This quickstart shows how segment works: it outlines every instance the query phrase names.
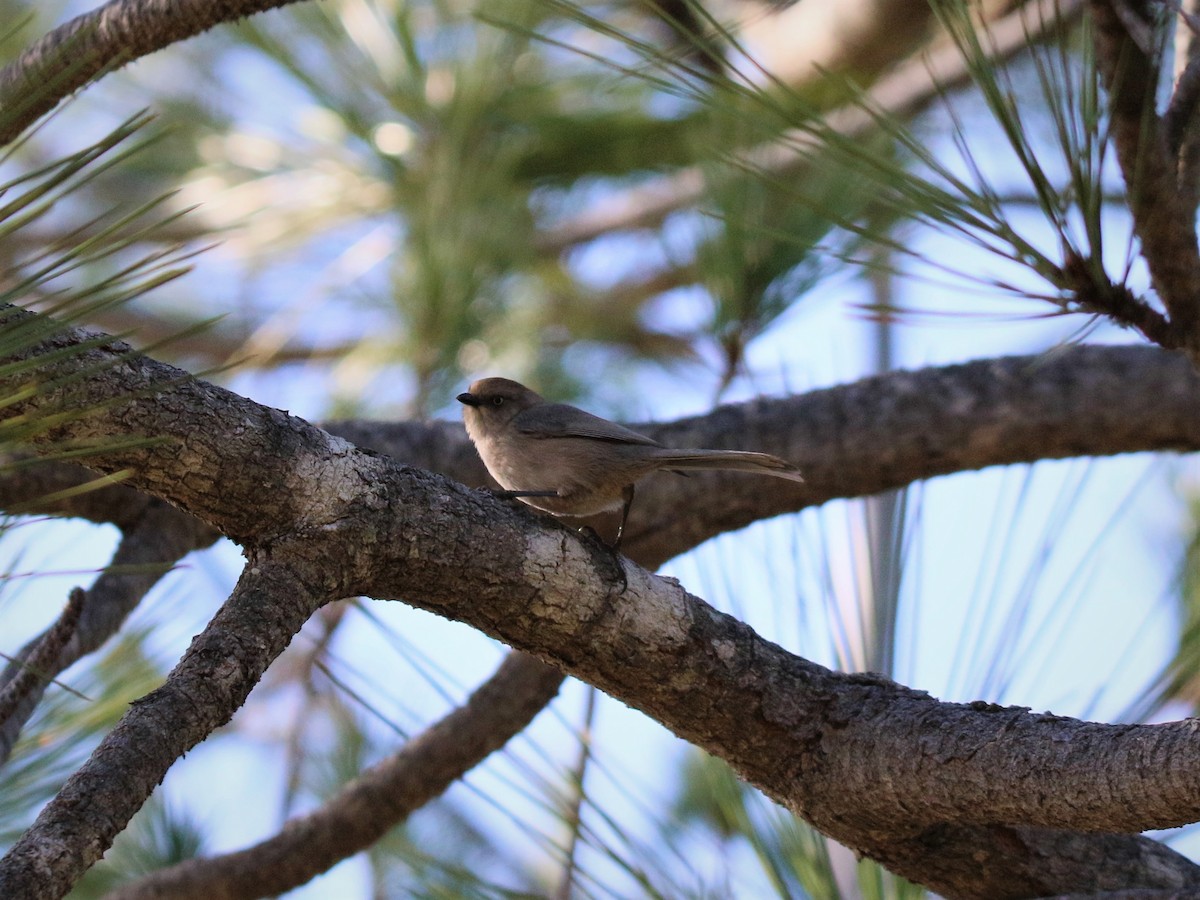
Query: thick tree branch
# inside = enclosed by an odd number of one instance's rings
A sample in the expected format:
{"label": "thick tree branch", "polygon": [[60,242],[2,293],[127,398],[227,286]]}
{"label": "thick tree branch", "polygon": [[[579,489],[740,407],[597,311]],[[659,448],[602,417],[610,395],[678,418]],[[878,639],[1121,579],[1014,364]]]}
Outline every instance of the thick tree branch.
{"label": "thick tree branch", "polygon": [[[1192,899],[1200,892],[1200,867],[1164,844],[1138,835],[1084,833],[1032,828],[943,826],[928,830],[919,840],[896,847],[897,855],[880,861],[897,872],[925,871],[942,886],[938,892],[947,897],[981,897],[990,900],[1048,897],[1083,889],[1088,897],[1106,896],[1112,885],[1139,885],[1138,890],[1169,891],[1184,889]],[[972,884],[980,873],[990,886],[982,893]]]}
{"label": "thick tree branch", "polygon": [[[980,704],[946,704],[878,677],[837,674],[795,657],[683,591],[678,585],[634,569],[626,595],[611,592],[612,559],[594,544],[560,528],[539,526],[523,511],[432,476],[363,458],[369,485],[323,528],[252,555],[242,585],[160,690],[139,703],[0,866],[0,888],[33,898],[54,895],[41,884],[60,885],[101,850],[163,775],[173,759],[226,719],[324,593],[328,597],[362,591],[409,600],[559,662],[571,671],[660,720],[686,739],[727,759],[743,776],[836,838],[953,896],[1007,896],[1007,885],[1038,878],[1025,854],[1026,871],[1012,872],[1013,854],[994,854],[1004,864],[974,877],[970,894],[938,876],[949,858],[970,859],[963,838],[997,840],[1005,830],[1053,825],[1102,831],[1167,826],[1200,816],[1200,745],[1192,722],[1155,726],[1106,726]],[[96,788],[101,775],[119,786],[119,796],[101,795],[102,822],[91,821],[77,800]]]}
{"label": "thick tree branch", "polygon": [[[9,414],[48,418],[57,424],[32,439],[39,452],[59,453],[64,445],[94,449],[79,461],[95,471],[124,475],[126,484],[181,507],[243,545],[271,540],[274,523],[293,528],[338,495],[353,496],[363,474],[349,465],[339,478],[316,485],[306,467],[318,460],[329,463],[329,453],[355,456],[354,447],[278,410],[267,408],[134,352],[119,340],[79,352],[80,343],[96,339],[96,334],[82,329],[67,329],[11,360],[29,363],[61,351],[70,357],[46,367],[47,389],[30,398],[21,410],[10,404]],[[260,459],[256,473],[237,473],[205,462],[223,458]],[[14,325],[34,315],[11,307],[4,310],[7,324]],[[117,434],[141,444],[122,447],[114,442]],[[30,375],[19,372],[13,375],[14,385]],[[275,471],[266,482],[254,483],[269,470]],[[64,417],[64,410],[84,411]]]}
{"label": "thick tree branch", "polygon": [[525,728],[556,694],[564,677],[557,670],[526,654],[510,653],[495,674],[464,703],[388,759],[371,767],[314,812],[288,822],[281,833],[246,850],[210,858],[192,860],[155,873],[109,894],[109,900],[142,900],[191,897],[226,900],[276,895],[300,886],[347,857],[368,848],[408,815],[439,795],[473,767]]}
{"label": "thick tree branch", "polygon": [[[669,446],[759,449],[782,456],[800,465],[808,482],[798,486],[734,474],[679,478],[657,475],[642,483],[624,542],[634,558],[650,569],[714,536],[759,520],[845,497],[864,496],[946,474],[1041,459],[1151,451],[1200,451],[1200,381],[1183,356],[1148,347],[1078,346],[1039,356],[1012,357],[913,371],[898,371],[798,396],[721,407],[705,415],[666,424],[634,425]],[[329,430],[409,464],[448,474],[468,484],[482,484],[483,469],[457,423],[336,423]]]}
{"label": "thick tree branch", "polygon": [[[1046,458],[1200,450],[1200,381],[1183,356],[1144,346],[1077,346],[1040,356],[1014,357],[887,374],[794,397],[728,406],[681,422],[634,425],[670,445],[765,449],[802,464],[809,482],[802,489],[784,494],[777,482],[742,476],[652,477],[640,487],[625,546],[637,562],[651,569],[714,535],[763,517],[790,512],[838,498],[863,496],[946,474]],[[442,473],[473,487],[487,484],[486,473],[458,422],[361,422],[329,422],[326,430],[413,466]],[[78,466],[49,462],[0,473],[0,509],[75,516],[125,525],[139,516],[148,499],[130,486],[114,486],[47,504],[36,504],[36,497],[72,488],[95,476]],[[223,476],[208,470],[187,481],[195,486]],[[160,382],[179,379],[179,371],[162,366]],[[194,493],[188,502],[199,509],[206,503]],[[721,503],[707,502],[720,490]]]}
{"label": "thick tree branch", "polygon": [[[1189,725],[1109,727],[1006,709],[945,704],[878,678],[835,674],[784,652],[666,581],[632,570],[627,594],[612,594],[615,573],[609,553],[555,525],[540,524],[528,511],[351,447],[306,424],[112,346],[58,359],[44,380],[53,385],[69,370],[90,372],[70,397],[109,402],[104,414],[70,419],[41,443],[159,433],[172,445],[118,449],[90,461],[100,470],[128,469],[130,484],[160,493],[244,539],[250,554],[249,584],[265,572],[302,596],[260,589],[250,603],[239,593],[185,658],[163,691],[140,703],[0,868],[0,890],[39,882],[48,857],[61,861],[67,882],[104,848],[176,757],[228,717],[310,609],[332,598],[357,594],[400,598],[462,621],[553,662],[645,711],[684,737],[728,760],[742,775],[837,839],[907,872],[948,893],[963,896],[939,859],[972,859],[972,841],[1001,839],[1004,829],[1137,830],[1185,822],[1200,814],[1200,746]],[[843,460],[856,470],[856,448],[837,442],[867,412],[900,421],[914,408],[925,434],[910,447],[881,430],[870,445],[875,474],[863,482],[893,484],[913,475],[1020,458],[1071,455],[1095,440],[1094,426],[1115,450],[1196,446],[1196,384],[1189,368],[1155,370],[1161,351],[1082,348],[1038,360],[998,361],[875,382],[889,398],[886,408],[871,407],[869,393],[820,393],[805,422],[783,405],[765,403],[722,409],[703,422],[706,429],[728,428],[810,466],[812,494],[789,498],[791,508],[838,491]],[[1158,403],[1190,411],[1134,433],[1114,399],[1148,362]],[[1010,853],[976,889],[981,897],[1039,876],[1045,862]],[[120,785],[119,798],[103,793],[104,823],[94,823],[78,802],[100,772]],[[1104,363],[1112,381],[1089,399],[1070,390],[1076,371]],[[152,722],[168,732],[163,751],[148,759],[143,745]],[[1078,865],[1064,889],[1096,884],[1094,868]],[[23,412],[34,416],[64,399],[52,393],[29,400]],[[840,451],[827,461],[810,457],[812,433]],[[676,423],[659,434],[684,438],[696,423]],[[722,507],[737,492],[722,482]],[[49,344],[60,349],[72,341],[68,332]],[[1184,878],[1189,866],[1177,861],[1173,877]],[[1093,416],[1098,425],[1066,427]]]}
{"label": "thick tree branch", "polygon": [[17,60],[0,70],[0,147],[8,143],[65,98],[103,74],[170,45],[199,34],[215,26],[289,4],[297,0],[111,0],[103,6],[78,17],[50,32],[23,52]]}
{"label": "thick tree branch", "polygon": [[[872,493],[937,475],[995,465],[1085,454],[1196,448],[1200,423],[1194,415],[1198,382],[1185,368],[1150,348],[1077,348],[1039,357],[1018,357],[915,372],[898,373],[800,397],[723,407],[704,417],[647,430],[669,445],[762,449],[793,461],[807,473],[808,484],[794,485],[735,475],[650,479],[636,508],[643,519],[631,522],[630,540],[653,542],[659,533],[670,535],[670,542],[638,548],[638,560],[650,566],[719,532],[837,497]],[[65,423],[38,439],[43,450],[68,440],[104,446],[117,436],[155,438],[154,445],[106,450],[83,462],[102,472],[126,472],[127,483],[184,507],[242,544],[270,540],[273,528],[301,520],[362,487],[352,446],[289,416],[201,382],[114,343],[82,353],[69,365],[110,369],[76,387],[32,398],[26,412],[107,406],[102,412]],[[47,351],[74,346],[79,333],[70,331],[46,343]],[[258,460],[258,466],[235,472],[220,459]],[[156,396],[156,403],[135,400],[113,407],[111,398]],[[320,465],[327,478],[311,478],[311,465]],[[720,505],[696,499],[720,495]],[[331,467],[330,452],[345,463]],[[1117,406],[1116,397],[1138,404]]]}

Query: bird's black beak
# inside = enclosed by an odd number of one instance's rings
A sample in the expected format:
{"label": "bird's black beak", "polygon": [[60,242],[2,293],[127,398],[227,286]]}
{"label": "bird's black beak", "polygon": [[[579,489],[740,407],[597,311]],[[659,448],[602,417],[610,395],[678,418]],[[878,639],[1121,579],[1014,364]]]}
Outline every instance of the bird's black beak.
{"label": "bird's black beak", "polygon": [[479,398],[468,392],[458,394],[456,399],[463,404],[474,407],[478,407],[481,402]]}

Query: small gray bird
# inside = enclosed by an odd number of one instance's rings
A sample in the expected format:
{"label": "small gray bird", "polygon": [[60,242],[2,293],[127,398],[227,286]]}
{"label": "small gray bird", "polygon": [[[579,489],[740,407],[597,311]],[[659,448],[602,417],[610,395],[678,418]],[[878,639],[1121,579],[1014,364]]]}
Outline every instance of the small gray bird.
{"label": "small gray bird", "polygon": [[641,477],[658,470],[684,471],[692,469],[744,471],[803,481],[798,469],[781,458],[758,452],[699,449],[670,449],[641,434],[570,405],[546,402],[541,396],[517,382],[503,378],[485,378],[475,382],[456,399],[463,404],[466,429],[487,469],[508,495],[554,515],[577,517],[622,508],[622,518],[613,547],[618,547],[634,498],[634,485]]}

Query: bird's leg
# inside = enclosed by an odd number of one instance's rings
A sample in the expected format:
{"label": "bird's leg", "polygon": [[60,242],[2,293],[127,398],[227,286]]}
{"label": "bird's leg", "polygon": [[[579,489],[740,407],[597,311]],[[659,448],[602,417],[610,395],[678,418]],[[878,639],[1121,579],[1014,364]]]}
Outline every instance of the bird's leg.
{"label": "bird's leg", "polygon": [[622,495],[623,503],[621,520],[618,528],[616,537],[611,547],[613,551],[618,550],[632,505],[634,500],[635,492],[635,486],[631,484],[622,489]]}
{"label": "bird's leg", "polygon": [[620,576],[621,586],[619,593],[624,594],[628,586],[624,566],[619,553],[619,547],[634,499],[635,493],[635,486],[631,484],[622,489],[623,502],[621,520],[619,524],[615,540],[610,548],[613,555],[613,561],[617,565]]}
{"label": "bird's leg", "polygon": [[610,555],[612,562],[616,566],[620,581],[620,587],[619,594],[624,594],[628,587],[627,577],[619,550],[620,543],[628,516],[634,497],[634,485],[629,485],[622,490],[623,503],[621,520],[615,540],[610,544],[603,539],[592,527],[586,525],[579,528],[579,533],[586,536],[605,549]]}

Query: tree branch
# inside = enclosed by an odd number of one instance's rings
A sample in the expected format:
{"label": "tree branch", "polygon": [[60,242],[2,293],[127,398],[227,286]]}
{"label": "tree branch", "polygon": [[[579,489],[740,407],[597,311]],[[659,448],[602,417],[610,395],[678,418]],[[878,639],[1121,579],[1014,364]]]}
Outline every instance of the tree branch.
{"label": "tree branch", "polygon": [[[146,501],[146,507],[139,521],[126,529],[110,564],[87,592],[79,618],[65,642],[59,646],[53,657],[38,660],[34,666],[39,679],[22,692],[19,702],[0,724],[0,764],[7,761],[23,727],[43,695],[49,681],[84,656],[96,650],[115,634],[128,616],[154,584],[180,559],[191,551],[208,546],[216,540],[216,533],[198,521],[161,502],[141,495]],[[0,674],[0,687],[11,683],[22,671],[23,661],[38,653],[55,625],[50,630],[26,644]]]}
{"label": "tree branch", "polygon": [[1197,16],[1198,5],[1195,0],[1181,0],[1178,11],[1181,22],[1177,24],[1175,47],[1176,61],[1176,82],[1174,92],[1164,118],[1164,127],[1173,157],[1176,161],[1176,170],[1182,206],[1194,218],[1200,202],[1200,39],[1200,20]]}
{"label": "tree branch", "polygon": [[[1175,825],[1200,815],[1200,745],[1192,722],[1153,726],[1107,726],[981,704],[945,704],[879,677],[834,673],[789,654],[665,580],[633,569],[625,595],[611,593],[612,561],[605,551],[567,530],[543,525],[522,510],[433,476],[364,458],[372,474],[361,495],[340,506],[327,526],[252,554],[238,590],[161,688],[136,706],[0,865],[0,891],[31,898],[50,896],[94,858],[160,780],[172,760],[225,720],[321,598],[365,591],[376,596],[399,596],[548,658],[661,721],[682,737],[728,760],[741,775],[839,841],[899,868],[910,862],[932,888],[956,896],[1008,897],[1008,887],[1044,870],[1044,861],[1024,854],[1025,870],[974,871],[972,894],[964,894],[942,876],[966,838],[994,840],[1008,830],[1052,825],[1106,831]],[[88,809],[104,809],[103,822],[92,821]],[[996,854],[1007,865],[1017,864],[1014,854]],[[104,787],[86,809],[81,799]]]}
{"label": "tree branch", "polygon": [[313,813],[289,821],[278,835],[244,850],[206,859],[195,859],[162,870],[112,892],[108,900],[146,900],[157,897],[195,896],[218,900],[272,896],[300,886],[347,857],[364,850],[416,810],[439,795],[481,761],[525,728],[556,694],[564,677],[557,670],[526,654],[511,653],[492,676],[465,703],[408,743],[402,750],[364,772]]}
{"label": "tree branch", "polygon": [[0,146],[7,144],[66,97],[107,72],[221,24],[296,2],[290,0],[112,0],[103,6],[78,17],[48,33],[0,71]]}
{"label": "tree branch", "polygon": [[1108,94],[1111,132],[1128,191],[1135,230],[1155,288],[1168,311],[1178,346],[1186,348],[1195,362],[1200,362],[1200,257],[1195,226],[1188,203],[1181,198],[1166,128],[1154,110],[1163,49],[1161,42],[1163,30],[1156,21],[1164,7],[1148,0],[1089,0],[1094,23],[1097,58]]}
{"label": "tree branch", "polygon": [[23,700],[31,694],[39,681],[48,682],[53,677],[48,674],[64,646],[74,634],[83,610],[86,595],[81,588],[76,587],[70,591],[67,605],[59,617],[42,635],[29,645],[23,660],[14,661],[12,675],[6,679],[0,692],[0,727],[6,726]]}
{"label": "tree branch", "polygon": [[[746,778],[844,844],[916,875],[933,888],[960,896],[944,859],[969,860],[1015,829],[1036,843],[1039,828],[1121,831],[1180,824],[1200,816],[1200,746],[1190,725],[1106,726],[994,707],[945,704],[880,678],[835,674],[789,654],[666,581],[629,569],[627,594],[610,592],[617,578],[611,555],[591,542],[491,496],[354,448],[304,423],[188,377],[113,344],[46,362],[41,384],[67,384],[84,372],[69,396],[106,404],[103,415],[68,418],[40,444],[158,433],[167,441],[151,447],[120,447],[89,461],[101,470],[128,469],[130,483],[167,497],[244,539],[251,562],[242,585],[163,687],[137,706],[0,866],[0,892],[39,883],[51,858],[64,885],[101,852],[177,756],[230,716],[309,611],[329,599],[358,594],[398,598],[464,622],[549,661],[653,716],[686,739],[726,759]],[[1022,358],[890,376],[807,396],[803,420],[790,400],[734,406],[657,432],[684,446],[691,427],[753,439],[810,467],[811,484],[780,504],[791,509],[844,491],[843,467],[859,476],[855,489],[1001,461],[1072,455],[1101,441],[1113,451],[1197,446],[1197,380],[1185,361],[1149,348],[1077,348],[1042,358]],[[975,879],[980,896],[998,896],[1047,868],[1033,852],[1007,855],[989,876]],[[720,482],[721,504],[695,503],[718,482],[697,484],[685,520],[709,505],[741,507],[734,519],[750,515],[733,481]],[[1170,412],[1130,426],[1139,413],[1116,403],[1145,375],[1143,403]],[[14,405],[13,412],[35,417],[64,399],[53,392]],[[116,785],[96,798],[105,822],[92,822],[81,798],[102,784]],[[1074,885],[1098,886],[1095,866],[1068,867]],[[1091,369],[1093,392],[1080,392],[1076,378]],[[915,431],[901,440],[885,428],[902,422]],[[71,331],[47,342],[47,350],[69,347]],[[1174,877],[1184,878],[1191,865],[1175,860]],[[1137,849],[1138,838],[1104,838]],[[268,575],[273,588],[247,589]],[[1100,840],[1074,835],[1086,847]]]}
{"label": "tree branch", "polygon": [[[649,478],[640,488],[624,546],[638,563],[652,569],[709,538],[761,518],[791,512],[839,498],[865,496],[941,475],[1042,459],[1148,452],[1200,450],[1200,380],[1183,356],[1144,346],[1075,346],[1045,354],[978,361],[960,365],[890,373],[794,397],[723,406],[707,414],[672,423],[635,423],[634,427],[671,446],[701,446],[769,450],[802,465],[808,482],[799,488],[739,475]],[[473,487],[488,484],[486,472],[458,422],[328,422],[327,431],[411,466],[439,472]],[[49,462],[0,473],[0,510],[18,503],[27,511],[104,520],[107,511],[119,525],[138,515],[147,498],[129,486],[113,486],[40,506],[33,501],[41,494],[65,491],[94,477],[78,466]],[[185,504],[202,512],[209,504],[195,489],[230,477],[217,464],[195,459],[196,477],[178,479],[193,488]],[[167,383],[184,376],[164,365],[151,380]],[[130,459],[131,466],[144,467],[147,461]],[[722,503],[707,502],[719,492]],[[181,434],[178,443],[195,443]]]}
{"label": "tree branch", "polygon": [[79,771],[74,774],[0,863],[0,896],[36,900],[62,897],[78,877],[100,857],[178,758],[230,718],[262,674],[326,597],[319,587],[326,580],[317,569],[299,570],[252,555],[232,596],[192,645],[162,687],[136,702]]}
{"label": "tree branch", "polygon": [[[978,897],[984,900],[1011,898],[1043,898],[1083,890],[1088,898],[1105,897],[1114,885],[1136,885],[1138,890],[1152,891],[1157,900],[1165,900],[1165,893],[1185,888],[1187,896],[1194,898],[1200,890],[1200,867],[1159,841],[1138,835],[1069,832],[1059,830],[997,826],[969,827],[943,826],[930,829],[915,840],[896,844],[895,855],[882,862],[894,871],[932,873],[944,897]],[[981,873],[988,886],[982,890],[975,883]],[[922,874],[920,880],[928,880],[931,874]]]}
{"label": "tree branch", "polygon": [[124,530],[135,525],[155,502],[149,495],[121,484],[119,478],[106,479],[81,466],[66,461],[40,458],[29,452],[6,447],[0,455],[0,509],[11,515],[41,515],[65,518],[78,518],[97,524],[112,524]]}
{"label": "tree branch", "polygon": [[[889,373],[799,396],[724,406],[701,416],[664,424],[643,423],[632,426],[669,446],[765,450],[793,461],[805,472],[806,484],[796,486],[734,474],[651,478],[642,483],[623,544],[640,564],[652,569],[710,538],[761,519],[848,497],[867,496],[941,475],[1048,458],[1112,455],[1131,452],[1200,450],[1200,380],[1183,356],[1144,346],[1076,346],[1040,355],[985,360],[959,365]],[[415,466],[448,474],[466,484],[485,484],[483,468],[458,423],[331,422],[327,427],[334,433]]]}

